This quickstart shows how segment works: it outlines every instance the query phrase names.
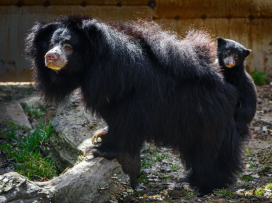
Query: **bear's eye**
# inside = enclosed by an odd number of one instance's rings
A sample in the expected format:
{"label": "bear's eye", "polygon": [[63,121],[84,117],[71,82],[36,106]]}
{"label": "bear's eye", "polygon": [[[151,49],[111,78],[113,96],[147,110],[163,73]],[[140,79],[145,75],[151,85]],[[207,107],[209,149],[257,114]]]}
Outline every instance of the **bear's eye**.
{"label": "bear's eye", "polygon": [[65,45],[64,48],[66,51],[69,51],[73,48],[69,45]]}
{"label": "bear's eye", "polygon": [[54,45],[52,44],[50,44],[49,47],[51,49],[53,49]]}
{"label": "bear's eye", "polygon": [[235,59],[238,60],[238,55],[235,55]]}

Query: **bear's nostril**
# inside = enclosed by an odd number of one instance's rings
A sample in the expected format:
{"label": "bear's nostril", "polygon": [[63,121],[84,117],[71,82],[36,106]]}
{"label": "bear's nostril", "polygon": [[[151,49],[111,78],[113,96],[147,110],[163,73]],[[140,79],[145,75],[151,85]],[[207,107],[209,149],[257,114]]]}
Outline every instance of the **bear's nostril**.
{"label": "bear's nostril", "polygon": [[53,60],[57,60],[59,58],[58,54],[50,53],[48,54],[46,54],[45,57],[46,59]]}
{"label": "bear's nostril", "polygon": [[229,62],[228,65],[233,66],[234,64],[235,63]]}

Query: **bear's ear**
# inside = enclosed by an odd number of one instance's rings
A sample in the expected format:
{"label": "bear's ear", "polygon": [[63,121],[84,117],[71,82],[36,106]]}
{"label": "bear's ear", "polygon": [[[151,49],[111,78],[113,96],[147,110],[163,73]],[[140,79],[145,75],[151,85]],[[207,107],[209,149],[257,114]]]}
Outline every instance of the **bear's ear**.
{"label": "bear's ear", "polygon": [[221,37],[217,37],[217,41],[219,45],[220,44],[225,43],[225,39]]}
{"label": "bear's ear", "polygon": [[251,50],[249,49],[244,49],[244,53],[245,59],[251,52]]}
{"label": "bear's ear", "polygon": [[44,45],[49,41],[54,31],[57,29],[58,25],[56,24],[51,24],[53,23],[48,24],[45,22],[39,22],[35,24],[30,31],[26,39],[26,44],[25,53],[27,58],[31,58],[36,56],[38,51],[44,49]]}
{"label": "bear's ear", "polygon": [[93,36],[93,35],[97,34],[98,29],[99,31],[100,23],[95,19],[86,19],[88,20],[83,20],[82,24],[82,28],[85,32],[89,40],[91,40]]}

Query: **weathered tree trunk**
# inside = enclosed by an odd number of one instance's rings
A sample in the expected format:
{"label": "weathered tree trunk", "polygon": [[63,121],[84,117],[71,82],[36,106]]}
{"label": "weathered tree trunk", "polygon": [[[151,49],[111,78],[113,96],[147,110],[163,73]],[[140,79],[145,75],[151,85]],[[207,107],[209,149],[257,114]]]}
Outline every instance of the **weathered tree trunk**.
{"label": "weathered tree trunk", "polygon": [[37,182],[29,181],[24,177],[15,172],[11,172],[0,176],[0,202],[3,203],[9,202],[16,203],[22,202],[26,203],[41,202],[72,203],[81,202],[102,203],[107,202],[110,200],[117,201],[128,197],[133,190],[130,188],[130,184],[128,176],[124,174],[120,165],[116,160],[109,160],[102,158],[93,158],[90,156],[85,160],[54,179],[46,182]]}

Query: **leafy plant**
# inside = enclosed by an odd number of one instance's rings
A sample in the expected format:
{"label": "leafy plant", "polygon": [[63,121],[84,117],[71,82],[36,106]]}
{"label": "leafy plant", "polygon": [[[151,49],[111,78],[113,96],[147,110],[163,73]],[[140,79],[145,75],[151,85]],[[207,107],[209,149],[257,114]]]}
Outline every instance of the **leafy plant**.
{"label": "leafy plant", "polygon": [[257,167],[256,166],[256,164],[252,162],[249,162],[249,168]]}
{"label": "leafy plant", "polygon": [[141,183],[147,183],[148,182],[147,178],[141,176],[141,178],[140,176],[137,180]]}
{"label": "leafy plant", "polygon": [[268,189],[272,190],[272,183],[270,183],[265,187]]}
{"label": "leafy plant", "polygon": [[189,190],[183,198],[186,200],[190,198],[190,197],[197,196],[198,195],[198,191],[190,190],[190,192]]}
{"label": "leafy plant", "polygon": [[263,189],[265,188],[260,188],[262,189],[258,189],[254,191],[254,195],[256,196],[260,196],[264,195],[265,190]]}
{"label": "leafy plant", "polygon": [[250,155],[254,152],[249,148],[245,149],[245,152],[247,157],[252,156]]}
{"label": "leafy plant", "polygon": [[243,176],[239,178],[242,180],[249,181],[253,180],[253,177],[249,175],[247,176]]}
{"label": "leafy plant", "polygon": [[155,156],[156,160],[161,161],[164,159],[168,158],[168,154],[160,154],[156,153],[155,155],[154,153],[154,158]]}
{"label": "leafy plant", "polygon": [[235,193],[234,192],[227,189],[221,188],[223,189],[216,189],[212,192],[215,192],[213,193],[219,195],[220,194],[224,195],[226,198],[231,199],[229,198],[234,198],[235,197]]}
{"label": "leafy plant", "polygon": [[141,163],[141,168],[145,168],[149,167],[150,168],[154,166],[155,165],[155,161],[151,160],[151,161],[142,160]]}
{"label": "leafy plant", "polygon": [[260,72],[256,71],[257,72],[253,72],[251,75],[252,78],[255,84],[260,86],[266,84],[266,82],[267,74],[265,73]]}
{"label": "leafy plant", "polygon": [[170,201],[173,200],[169,197],[166,197],[162,200],[165,201]]}
{"label": "leafy plant", "polygon": [[170,166],[171,170],[175,170],[181,167],[178,165],[172,165]]}
{"label": "leafy plant", "polygon": [[169,176],[164,176],[164,180],[167,181],[169,178]]}
{"label": "leafy plant", "polygon": [[46,108],[42,106],[36,107],[34,108],[30,106],[26,105],[24,105],[23,108],[24,112],[28,113],[26,114],[30,114],[32,115],[36,118],[38,118],[46,114]]}

